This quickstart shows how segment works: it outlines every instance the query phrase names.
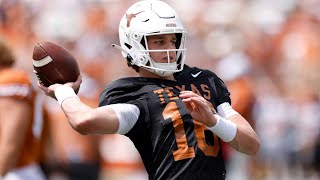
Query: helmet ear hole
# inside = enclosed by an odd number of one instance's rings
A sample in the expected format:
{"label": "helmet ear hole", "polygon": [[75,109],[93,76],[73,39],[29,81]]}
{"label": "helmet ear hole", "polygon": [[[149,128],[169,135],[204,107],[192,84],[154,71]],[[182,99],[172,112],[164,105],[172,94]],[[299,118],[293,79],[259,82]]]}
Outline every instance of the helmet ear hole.
{"label": "helmet ear hole", "polygon": [[130,50],[132,47],[132,46],[126,43],[123,44]]}

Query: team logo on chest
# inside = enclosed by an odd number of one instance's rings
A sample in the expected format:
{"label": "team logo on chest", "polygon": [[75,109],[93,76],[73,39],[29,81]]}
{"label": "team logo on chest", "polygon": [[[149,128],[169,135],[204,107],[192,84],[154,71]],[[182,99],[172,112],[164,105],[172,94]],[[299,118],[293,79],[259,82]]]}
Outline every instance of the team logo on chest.
{"label": "team logo on chest", "polygon": [[[170,100],[168,101],[171,102],[169,101],[174,101],[178,99],[179,99],[178,96],[173,93],[173,88],[171,87],[165,87],[167,88],[163,88],[155,90],[153,92],[158,95],[158,96],[160,100],[161,105],[162,104],[166,103],[166,99]],[[166,96],[167,98],[164,97]]]}

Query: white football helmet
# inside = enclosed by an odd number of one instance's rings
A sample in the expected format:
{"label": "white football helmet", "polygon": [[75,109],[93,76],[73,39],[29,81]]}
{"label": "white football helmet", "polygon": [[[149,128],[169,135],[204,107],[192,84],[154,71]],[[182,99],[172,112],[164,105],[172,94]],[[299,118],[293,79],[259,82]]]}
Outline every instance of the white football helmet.
{"label": "white football helmet", "polygon": [[[131,65],[135,65],[146,69],[151,72],[163,77],[166,77],[182,70],[184,65],[186,51],[185,47],[186,39],[186,31],[181,22],[174,9],[164,2],[157,0],[143,0],[132,5],[126,12],[119,24],[119,32],[120,44],[123,56],[128,60]],[[147,36],[159,35],[162,34],[176,34],[177,38],[176,49],[169,49],[149,50],[147,44]],[[166,52],[168,55],[168,63],[157,63],[150,57],[149,52]],[[170,62],[169,53],[173,51],[176,52],[177,58],[175,62]]]}

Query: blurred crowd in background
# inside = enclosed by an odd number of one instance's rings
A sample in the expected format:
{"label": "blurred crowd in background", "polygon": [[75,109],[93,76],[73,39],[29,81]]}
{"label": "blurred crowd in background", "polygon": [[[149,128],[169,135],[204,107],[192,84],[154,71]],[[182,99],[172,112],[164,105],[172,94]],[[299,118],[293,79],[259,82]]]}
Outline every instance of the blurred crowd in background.
{"label": "blurred crowd in background", "polygon": [[[186,64],[212,70],[226,82],[231,93],[232,107],[248,119],[258,134],[261,141],[261,151],[255,156],[242,155],[231,149],[228,145],[224,146],[227,169],[227,179],[247,180],[320,179],[320,72],[320,0],[166,0],[178,12],[188,32]],[[34,46],[37,42],[48,41],[54,42],[71,51],[80,65],[83,81],[79,94],[80,98],[93,107],[98,106],[98,96],[105,85],[118,78],[136,75],[133,69],[128,68],[118,49],[111,48],[112,43],[118,44],[118,24],[127,8],[137,0],[0,0],[0,38],[5,39],[12,48],[18,61],[16,66],[29,72],[34,81],[35,87],[37,82],[32,68],[32,54]],[[68,174],[79,179],[96,175],[97,179],[135,179],[140,180],[147,179],[140,157],[130,140],[123,136],[112,135],[83,136],[72,130],[56,101],[47,97],[40,91],[40,98],[49,115],[43,122],[43,128],[48,135],[43,147],[42,165],[49,179],[67,179]]]}

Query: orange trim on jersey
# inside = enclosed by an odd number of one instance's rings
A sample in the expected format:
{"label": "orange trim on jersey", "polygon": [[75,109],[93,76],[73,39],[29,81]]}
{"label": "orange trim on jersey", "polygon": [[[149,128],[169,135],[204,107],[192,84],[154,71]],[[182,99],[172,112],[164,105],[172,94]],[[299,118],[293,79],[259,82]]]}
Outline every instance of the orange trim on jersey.
{"label": "orange trim on jersey", "polygon": [[26,99],[31,99],[34,94],[32,86],[27,73],[26,73],[22,71],[10,69],[5,69],[0,71],[0,97],[13,97],[21,99],[28,98]]}

